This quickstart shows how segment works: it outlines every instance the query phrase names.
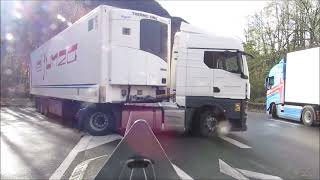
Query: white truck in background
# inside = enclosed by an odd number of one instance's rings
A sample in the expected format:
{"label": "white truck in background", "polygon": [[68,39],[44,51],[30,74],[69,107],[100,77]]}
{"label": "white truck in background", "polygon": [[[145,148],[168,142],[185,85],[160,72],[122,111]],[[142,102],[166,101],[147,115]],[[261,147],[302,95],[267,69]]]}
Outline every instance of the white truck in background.
{"label": "white truck in background", "polygon": [[304,124],[309,126],[320,123],[320,88],[319,90],[320,76],[319,72],[320,66],[320,47],[316,47],[303,50],[287,53],[285,58],[283,59],[271,69],[265,81],[265,85],[267,89],[266,104],[267,113],[271,114],[275,118],[279,117],[289,119],[296,121],[302,121]]}
{"label": "white truck in background", "polygon": [[133,120],[141,118],[146,119],[151,127],[156,131],[167,130],[178,130],[189,131],[205,136],[211,136],[217,133],[219,124],[228,124],[229,130],[242,131],[247,130],[246,121],[247,100],[250,94],[249,76],[246,59],[242,44],[239,40],[207,34],[200,31],[186,23],[182,22],[178,32],[174,36],[174,42],[171,42],[171,20],[148,13],[102,5],[96,8],[47,42],[31,53],[30,72],[30,93],[35,96],[37,110],[43,114],[53,114],[73,120],[78,127],[87,131],[93,135],[104,135],[116,131],[121,131],[126,128],[129,119]]}

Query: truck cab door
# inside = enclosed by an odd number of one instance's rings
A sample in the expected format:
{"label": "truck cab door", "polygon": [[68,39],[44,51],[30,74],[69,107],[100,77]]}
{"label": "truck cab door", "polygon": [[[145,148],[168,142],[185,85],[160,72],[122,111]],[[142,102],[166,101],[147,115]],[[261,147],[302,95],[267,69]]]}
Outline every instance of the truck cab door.
{"label": "truck cab door", "polygon": [[211,66],[212,62],[211,65],[208,61],[208,64],[204,63],[204,57],[203,50],[199,49],[187,49],[186,73],[186,95],[189,96],[203,96],[212,97],[213,95],[213,72]]}
{"label": "truck cab door", "polygon": [[246,90],[246,81],[240,77],[240,74],[231,73],[224,70],[219,69],[215,69],[213,70],[214,84],[213,91],[214,97],[219,98],[241,99],[245,99],[246,95],[245,88]]}
{"label": "truck cab door", "polygon": [[212,89],[213,97],[218,98],[243,99],[247,98],[246,97],[246,91],[248,79],[240,72],[243,72],[242,67],[242,59],[239,60],[238,52],[224,51],[204,51],[204,57],[205,63],[210,61],[214,64],[212,64],[213,85]]}

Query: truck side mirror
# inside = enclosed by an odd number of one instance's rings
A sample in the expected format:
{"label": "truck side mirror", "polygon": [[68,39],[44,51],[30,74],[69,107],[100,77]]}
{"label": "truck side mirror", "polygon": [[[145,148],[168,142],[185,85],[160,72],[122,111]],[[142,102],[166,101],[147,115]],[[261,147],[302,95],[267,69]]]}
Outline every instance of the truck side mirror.
{"label": "truck side mirror", "polygon": [[246,56],[251,58],[252,59],[256,58],[252,55],[248,53],[244,52],[241,53]]}
{"label": "truck side mirror", "polygon": [[266,89],[269,89],[269,77],[266,77],[265,79],[264,86]]}
{"label": "truck side mirror", "polygon": [[268,84],[268,78],[267,76],[264,80],[264,87],[267,88]]}
{"label": "truck side mirror", "polygon": [[248,76],[246,74],[245,76],[243,72],[241,72],[241,78],[244,79],[248,79]]}
{"label": "truck side mirror", "polygon": [[271,88],[274,84],[274,76],[270,76],[272,77],[266,77],[265,82],[265,84],[264,84],[266,88],[266,89],[270,90],[268,89],[272,89]]}

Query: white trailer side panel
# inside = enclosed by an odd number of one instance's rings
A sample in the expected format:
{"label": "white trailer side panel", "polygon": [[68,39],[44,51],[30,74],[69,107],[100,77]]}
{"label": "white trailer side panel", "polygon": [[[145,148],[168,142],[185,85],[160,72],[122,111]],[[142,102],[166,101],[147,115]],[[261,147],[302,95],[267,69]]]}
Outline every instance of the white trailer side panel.
{"label": "white trailer side panel", "polygon": [[101,78],[100,74],[101,54],[101,36],[99,22],[101,19],[100,7],[93,11],[79,20],[74,24],[48,41],[40,47],[31,53],[31,64],[30,62],[31,80],[30,84],[31,88],[31,94],[69,99],[81,100],[85,101],[94,102],[98,102],[98,88]]}
{"label": "white trailer side panel", "polygon": [[286,70],[285,91],[285,102],[297,103],[314,104],[320,104],[319,93],[319,65],[320,57],[319,59],[320,51],[320,47],[315,48],[294,52],[287,54]]}
{"label": "white trailer side panel", "polygon": [[[156,90],[160,88],[164,89],[167,85],[169,76],[170,62],[170,19],[164,18],[148,13],[124,9],[115,8],[110,6],[99,6],[88,14],[83,17],[40,47],[31,53],[31,61],[30,65],[31,73],[30,94],[66,99],[97,103],[116,102],[121,102],[126,101],[127,97],[139,98],[156,97]],[[127,94],[129,84],[131,87],[130,95]],[[140,31],[142,26],[144,31]]]}

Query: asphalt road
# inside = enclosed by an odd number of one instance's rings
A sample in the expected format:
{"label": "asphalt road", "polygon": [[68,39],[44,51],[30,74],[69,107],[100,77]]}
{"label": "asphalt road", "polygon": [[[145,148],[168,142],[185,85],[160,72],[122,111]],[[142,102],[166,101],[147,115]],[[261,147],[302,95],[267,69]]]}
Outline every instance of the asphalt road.
{"label": "asphalt road", "polygon": [[[225,137],[218,137],[209,139],[175,134],[168,134],[156,135],[171,162],[183,173],[185,178],[202,179],[284,179],[319,179],[319,127],[307,127],[300,124],[282,120],[274,120],[265,114],[257,113],[249,113],[248,120],[248,131],[232,133]],[[31,108],[24,108],[13,107],[9,108],[1,108],[1,179],[44,179],[69,178],[77,165],[85,160],[111,154],[120,141],[122,136],[115,135],[100,137],[94,137],[86,135],[82,137],[83,133],[64,125],[57,119],[44,117],[36,112]]]}
{"label": "asphalt road", "polygon": [[1,108],[1,179],[48,179],[51,175],[65,158],[73,147],[77,144],[81,137],[80,133],[76,130],[65,126],[60,122],[43,116],[31,108]]}

